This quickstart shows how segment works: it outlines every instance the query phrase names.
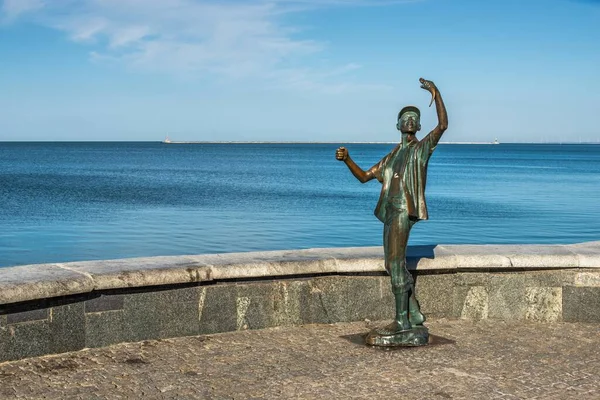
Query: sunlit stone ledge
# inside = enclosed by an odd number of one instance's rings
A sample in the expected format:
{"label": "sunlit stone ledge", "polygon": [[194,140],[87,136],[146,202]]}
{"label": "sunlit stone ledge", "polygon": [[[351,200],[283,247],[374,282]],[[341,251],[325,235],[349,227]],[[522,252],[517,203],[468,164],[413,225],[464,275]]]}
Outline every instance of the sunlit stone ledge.
{"label": "sunlit stone ledge", "polygon": [[[326,248],[299,250],[156,257],[30,265],[4,268],[0,268],[0,305],[113,289],[213,282],[343,274],[385,273],[382,247],[359,247],[355,248]],[[554,269],[600,268],[600,241],[568,245],[442,245],[409,247],[408,260],[409,269],[423,274],[436,273],[533,270]],[[576,280],[587,286],[600,286],[590,275],[583,273]]]}

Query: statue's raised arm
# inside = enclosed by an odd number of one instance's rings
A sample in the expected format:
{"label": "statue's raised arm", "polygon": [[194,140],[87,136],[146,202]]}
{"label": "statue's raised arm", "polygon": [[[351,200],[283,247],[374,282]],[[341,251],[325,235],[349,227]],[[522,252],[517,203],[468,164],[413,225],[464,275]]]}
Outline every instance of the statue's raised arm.
{"label": "statue's raised arm", "polygon": [[445,106],[441,95],[438,89],[435,84],[431,81],[420,78],[421,88],[422,88],[430,92],[432,96],[430,106],[435,102],[438,120],[437,126],[430,132],[428,136],[431,141],[432,148],[436,146],[440,139],[442,135],[446,130],[448,126],[448,118]]}

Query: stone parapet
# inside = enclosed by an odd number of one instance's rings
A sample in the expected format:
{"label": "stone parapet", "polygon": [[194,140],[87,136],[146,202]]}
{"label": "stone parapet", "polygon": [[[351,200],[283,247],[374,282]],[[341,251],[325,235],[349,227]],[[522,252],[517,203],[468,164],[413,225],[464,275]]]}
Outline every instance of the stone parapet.
{"label": "stone parapet", "polygon": [[[0,304],[6,304],[90,292],[100,290],[233,280],[250,280],[260,278],[276,278],[290,276],[307,276],[362,273],[384,273],[383,250],[380,246],[355,248],[325,248],[301,250],[138,258],[20,266],[0,269]],[[413,246],[408,249],[408,269],[415,271],[452,272],[501,271],[547,269],[600,268],[600,241],[571,245],[457,245]]]}
{"label": "stone parapet", "polygon": [[[393,315],[393,298],[383,264],[383,250],[379,247],[368,247],[144,258],[24,266],[0,269],[0,361],[109,345],[114,343],[291,325],[385,319]],[[451,318],[583,322],[600,322],[600,241],[573,245],[538,246],[530,245],[446,245],[409,247],[408,266],[415,276],[417,293],[424,313],[429,316]]]}

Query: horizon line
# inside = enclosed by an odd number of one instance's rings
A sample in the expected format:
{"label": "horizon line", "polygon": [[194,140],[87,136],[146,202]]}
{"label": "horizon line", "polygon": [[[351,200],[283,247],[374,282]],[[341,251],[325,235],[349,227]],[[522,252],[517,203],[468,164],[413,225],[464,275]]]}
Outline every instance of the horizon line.
{"label": "horizon line", "polygon": [[[400,143],[397,141],[261,141],[259,140],[255,141],[209,141],[172,141],[166,142],[163,140],[0,140],[0,143],[120,143],[152,143],[175,144],[395,144]],[[458,141],[440,141],[439,144],[461,144],[484,145],[517,144],[592,144],[599,145],[600,141],[580,141],[558,142],[502,142],[496,143],[492,142]]]}

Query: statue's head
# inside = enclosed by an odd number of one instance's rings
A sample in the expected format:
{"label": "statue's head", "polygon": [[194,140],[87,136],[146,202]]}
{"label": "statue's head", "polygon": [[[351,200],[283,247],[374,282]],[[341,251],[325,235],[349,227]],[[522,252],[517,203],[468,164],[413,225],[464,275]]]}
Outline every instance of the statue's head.
{"label": "statue's head", "polygon": [[420,111],[417,107],[411,106],[407,106],[400,111],[398,115],[397,125],[397,129],[404,134],[415,134],[421,129],[420,120]]}

